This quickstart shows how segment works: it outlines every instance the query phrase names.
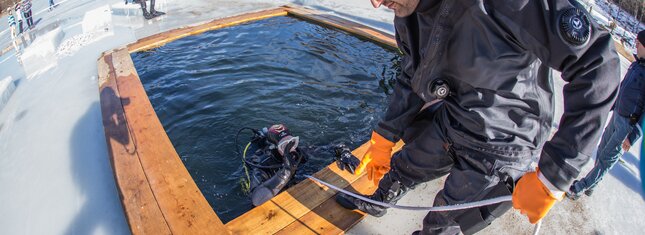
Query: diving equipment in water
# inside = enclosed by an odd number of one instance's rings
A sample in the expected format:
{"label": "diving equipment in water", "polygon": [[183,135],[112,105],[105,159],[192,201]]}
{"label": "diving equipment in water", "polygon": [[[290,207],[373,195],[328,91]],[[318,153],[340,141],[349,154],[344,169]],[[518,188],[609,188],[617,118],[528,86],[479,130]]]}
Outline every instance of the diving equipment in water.
{"label": "diving equipment in water", "polygon": [[[281,124],[277,124],[270,127],[257,130],[250,128],[242,128],[237,134],[246,129],[253,131],[254,135],[251,140],[247,145],[243,153],[244,166],[249,181],[248,186],[252,203],[257,206],[269,200],[279,193],[289,182],[293,177],[300,163],[306,161],[306,157],[298,147],[299,137],[292,136],[287,127]],[[249,149],[254,149],[255,153],[247,158],[246,154]]]}

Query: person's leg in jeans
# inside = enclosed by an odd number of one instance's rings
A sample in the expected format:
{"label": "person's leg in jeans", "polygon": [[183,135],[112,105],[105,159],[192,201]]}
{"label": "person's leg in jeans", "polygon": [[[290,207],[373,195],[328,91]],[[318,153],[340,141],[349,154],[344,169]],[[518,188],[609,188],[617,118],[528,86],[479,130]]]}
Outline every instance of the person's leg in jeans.
{"label": "person's leg in jeans", "polygon": [[621,116],[615,112],[610,122],[604,132],[600,144],[598,148],[594,167],[585,177],[578,181],[574,182],[571,188],[571,193],[578,195],[584,191],[591,190],[601,181],[603,177],[613,166],[623,154],[622,143],[633,129],[633,125],[629,124],[629,119]]}
{"label": "person's leg in jeans", "polygon": [[[23,22],[22,20],[18,20],[18,34],[22,34],[23,32]],[[20,14],[22,13],[18,13],[16,14]]]}
{"label": "person's leg in jeans", "polygon": [[21,54],[19,48],[17,44],[16,31],[16,27],[17,26],[14,25],[10,26],[11,40],[17,55]]}
{"label": "person's leg in jeans", "polygon": [[28,11],[23,13],[24,18],[27,24],[27,28],[30,29],[33,23],[31,20],[31,11]]}
{"label": "person's leg in jeans", "polygon": [[145,0],[139,0],[140,5],[142,10],[142,13],[145,19],[149,19],[153,18],[151,14],[147,11],[147,8]]}
{"label": "person's leg in jeans", "polygon": [[156,11],[155,6],[155,0],[151,0],[150,7],[150,14],[154,17],[161,16],[159,15],[164,15],[165,13],[160,11]]}
{"label": "person's leg in jeans", "polygon": [[19,64],[22,64],[21,57],[21,52],[20,48],[17,43],[16,25],[12,25],[11,27],[10,25],[11,35],[11,40],[15,50],[16,54],[16,58]]}
{"label": "person's leg in jeans", "polygon": [[34,25],[33,21],[32,12],[30,9],[28,12],[28,24],[30,28]]}
{"label": "person's leg in jeans", "polygon": [[28,29],[30,25],[29,24],[27,12],[22,12],[22,15],[24,20],[27,25],[26,29],[27,28]]}

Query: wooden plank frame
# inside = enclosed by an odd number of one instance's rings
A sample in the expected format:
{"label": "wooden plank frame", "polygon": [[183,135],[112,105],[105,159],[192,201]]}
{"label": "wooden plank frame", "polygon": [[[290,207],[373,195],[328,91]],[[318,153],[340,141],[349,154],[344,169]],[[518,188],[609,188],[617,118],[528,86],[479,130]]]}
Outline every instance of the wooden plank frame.
{"label": "wooden plank frame", "polygon": [[[334,16],[298,7],[285,6],[277,8],[214,20],[205,24],[172,30],[144,38],[125,47],[105,52],[98,60],[99,86],[103,123],[111,164],[128,223],[133,234],[268,234],[285,233],[308,234],[342,234],[361,220],[364,214],[341,208],[334,200],[335,192],[311,180],[305,180],[283,192],[267,202],[225,224],[218,218],[185,168],[169,139],[150,102],[132,62],[130,53],[152,49],[181,38],[246,22],[277,16],[292,16],[327,27],[338,29],[393,49],[397,47],[393,36],[372,28]],[[334,163],[314,174],[316,177],[350,190],[367,194],[373,192],[375,188],[365,175],[355,176],[339,169]],[[367,143],[352,152],[361,158],[368,147]],[[403,144],[399,142],[394,150],[400,149]]]}
{"label": "wooden plank frame", "polygon": [[372,41],[388,48],[396,50],[397,46],[394,36],[376,29],[331,15],[318,12],[314,10],[293,6],[285,6],[277,8],[225,18],[215,20],[201,25],[175,29],[143,38],[127,46],[129,52],[132,53],[148,50],[162,46],[167,43],[181,38],[248,22],[279,16],[290,16],[302,19],[319,25],[344,31],[358,37]]}

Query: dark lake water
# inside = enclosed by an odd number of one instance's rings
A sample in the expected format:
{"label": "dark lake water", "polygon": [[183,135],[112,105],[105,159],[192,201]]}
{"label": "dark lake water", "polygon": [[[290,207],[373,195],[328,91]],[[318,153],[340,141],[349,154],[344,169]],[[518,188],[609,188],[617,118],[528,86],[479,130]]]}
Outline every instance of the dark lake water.
{"label": "dark lake water", "polygon": [[[311,158],[296,171],[295,182],[302,180],[305,174],[313,174],[333,162],[332,144],[344,143],[353,149],[367,141],[386,106],[391,83],[396,76],[399,57],[396,53],[378,45],[341,32],[289,17],[275,17],[180,39],[157,49],[133,54],[132,58],[151,102],[177,152],[201,191],[222,221],[227,222],[244,213],[253,207],[240,182],[245,177],[241,157],[236,151],[234,140],[237,130],[243,127],[260,128],[278,123],[287,125],[294,136],[300,136],[300,146],[308,150]],[[249,140],[250,133],[245,132],[240,139],[243,145]]]}

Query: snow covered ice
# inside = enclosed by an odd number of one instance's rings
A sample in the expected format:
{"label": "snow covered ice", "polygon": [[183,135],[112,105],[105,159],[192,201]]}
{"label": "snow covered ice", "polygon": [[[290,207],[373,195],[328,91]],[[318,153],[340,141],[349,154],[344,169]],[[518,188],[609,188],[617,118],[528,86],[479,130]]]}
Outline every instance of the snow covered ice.
{"label": "snow covered ice", "polygon": [[[0,220],[0,234],[128,234],[129,230],[118,195],[108,157],[101,119],[98,90],[96,61],[102,52],[124,46],[146,36],[188,25],[196,25],[218,18],[290,4],[302,5],[393,33],[392,13],[384,9],[373,9],[367,0],[352,1],[336,0],[324,1],[302,0],[291,1],[245,0],[237,1],[157,0],[156,8],[168,14],[149,21],[143,19],[138,5],[131,4],[125,5],[123,0],[67,0],[51,12],[45,10],[48,6],[46,1],[33,1],[34,20],[39,22],[29,34],[35,39],[23,52],[25,66],[18,63],[12,50],[0,57],[0,85],[1,100],[0,105]],[[625,163],[616,165],[600,185],[592,197],[573,202],[565,199],[554,208],[545,219],[542,229],[542,234],[641,234],[645,229],[645,202],[640,184],[640,173],[637,166],[640,158],[637,145],[623,157]],[[415,212],[390,210],[386,216],[379,218],[367,217],[348,233],[355,234],[377,234],[381,231],[388,231],[394,234],[408,234],[420,228],[425,212]],[[488,227],[482,234],[529,234],[533,228],[525,217],[512,210]],[[431,206],[435,194],[442,185],[441,179],[420,186],[401,200],[401,204]],[[5,27],[7,20],[4,16],[0,21],[0,44],[3,49],[9,46],[10,37]],[[555,90],[561,90],[564,83],[554,72]],[[622,58],[620,71],[623,76],[629,63]],[[557,107],[555,121],[562,113],[562,104]],[[556,100],[563,99],[556,91]]]}

